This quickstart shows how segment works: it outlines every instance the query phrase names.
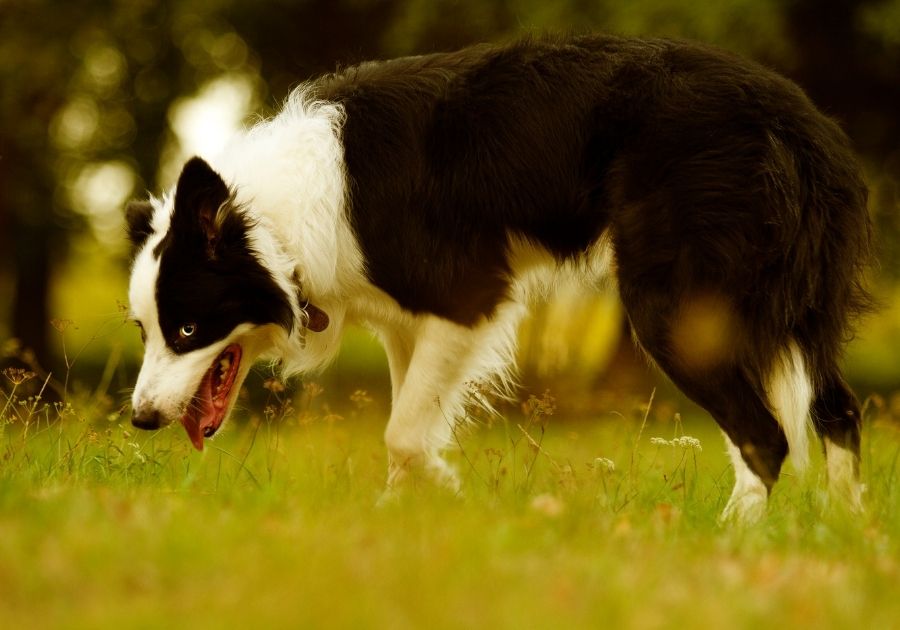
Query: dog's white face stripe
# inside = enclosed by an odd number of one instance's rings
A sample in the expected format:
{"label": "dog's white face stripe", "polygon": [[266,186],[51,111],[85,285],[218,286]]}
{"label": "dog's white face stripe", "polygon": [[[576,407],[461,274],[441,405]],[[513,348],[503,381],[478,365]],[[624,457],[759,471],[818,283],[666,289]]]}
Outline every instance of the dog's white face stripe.
{"label": "dog's white face stripe", "polygon": [[171,198],[168,203],[159,204],[154,214],[153,225],[157,231],[148,239],[135,259],[132,271],[129,292],[129,299],[132,317],[141,324],[145,337],[144,357],[132,398],[133,409],[140,410],[150,406],[159,411],[164,422],[170,422],[179,417],[190,402],[210,364],[226,345],[227,341],[180,355],[175,354],[167,345],[160,325],[156,295],[156,285],[159,273],[160,259],[152,252],[164,237],[168,229],[171,206]]}

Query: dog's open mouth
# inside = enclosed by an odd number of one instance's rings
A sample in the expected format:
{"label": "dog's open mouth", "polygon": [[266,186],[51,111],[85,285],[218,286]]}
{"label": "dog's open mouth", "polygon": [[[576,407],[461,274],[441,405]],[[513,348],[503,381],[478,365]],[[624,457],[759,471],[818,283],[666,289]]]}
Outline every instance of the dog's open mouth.
{"label": "dog's open mouth", "polygon": [[193,399],[183,414],[181,420],[193,445],[198,450],[202,450],[204,438],[212,437],[221,425],[229,408],[229,397],[236,380],[241,358],[241,347],[235,343],[227,347],[214,361],[205,374]]}

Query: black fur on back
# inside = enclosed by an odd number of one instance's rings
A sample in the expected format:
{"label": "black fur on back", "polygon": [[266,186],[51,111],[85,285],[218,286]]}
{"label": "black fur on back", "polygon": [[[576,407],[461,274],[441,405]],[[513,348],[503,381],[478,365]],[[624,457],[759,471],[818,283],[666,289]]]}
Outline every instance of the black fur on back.
{"label": "black fur on back", "polygon": [[610,223],[610,209],[606,178],[612,162],[638,130],[635,107],[644,108],[646,85],[652,81],[652,60],[637,64],[647,47],[614,40],[585,40],[572,44],[524,43],[510,47],[481,46],[457,52],[361,65],[324,81],[319,87],[320,96],[343,103],[347,113],[343,135],[346,161],[351,187],[351,217],[368,262],[372,281],[413,311],[430,311],[468,325],[490,315],[508,291],[507,233],[518,233],[539,242],[560,258],[573,258],[584,252]]}
{"label": "black fur on back", "polygon": [[[317,96],[342,104],[346,112],[343,141],[350,188],[349,215],[365,257],[370,280],[412,311],[433,313],[467,326],[490,318],[509,291],[508,237],[517,236],[544,247],[560,261],[580,258],[606,231],[612,239],[621,296],[640,344],[684,391],[712,413],[736,444],[753,446],[743,456],[767,484],[775,479],[788,446],[766,402],[765,379],[791,342],[798,344],[817,395],[818,422],[847,443],[858,442],[858,406],[840,376],[839,357],[853,320],[871,303],[862,283],[872,240],[865,185],[845,134],[791,82],[757,64],[716,49],[692,43],[597,36],[558,40],[525,40],[509,46],[479,46],[456,52],[359,65],[318,81]],[[714,295],[731,309],[738,322],[727,357],[713,369],[690,368],[673,343],[672,323],[685,303],[698,295]]]}
{"label": "black fur on back", "polygon": [[520,235],[543,246],[561,260],[580,257],[606,229],[611,229],[621,283],[641,287],[712,288],[729,293],[754,325],[748,342],[775,349],[785,334],[794,334],[805,348],[836,347],[848,334],[850,320],[870,303],[859,281],[869,256],[871,235],[864,183],[846,137],[835,123],[818,111],[796,85],[761,66],[719,50],[692,43],[595,36],[560,40],[525,40],[510,46],[479,46],[455,52],[364,64],[320,80],[317,95],[343,104],[347,117],[342,136],[350,185],[350,216],[366,258],[371,280],[413,311],[432,312],[469,326],[491,315],[508,291],[507,235]]}

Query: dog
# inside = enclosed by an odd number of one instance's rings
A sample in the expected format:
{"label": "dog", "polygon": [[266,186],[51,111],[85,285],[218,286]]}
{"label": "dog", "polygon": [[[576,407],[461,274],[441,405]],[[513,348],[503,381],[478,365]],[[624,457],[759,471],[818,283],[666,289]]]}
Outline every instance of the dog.
{"label": "dog", "polygon": [[275,358],[287,375],[321,369],[336,355],[344,326],[350,321],[372,329],[387,349],[393,404],[384,436],[389,454],[388,491],[395,490],[412,469],[424,470],[441,484],[457,490],[457,476],[441,456],[471,396],[472,383],[507,392],[514,386],[515,331],[531,300],[566,278],[577,278],[588,290],[606,280],[616,285],[638,346],[686,395],[710,413],[724,432],[737,480],[722,518],[749,521],[759,519],[789,451],[797,469],[808,463],[809,424],[823,441],[830,489],[859,507],[860,405],[842,375],[839,359],[854,322],[871,304],[864,282],[873,237],[864,183],[846,135],[790,81],[746,59],[698,43],[585,35],[520,41],[353,66],[297,87],[278,114],[240,134],[220,155],[189,159],[170,193],[129,204],[125,215],[134,252],[129,292],[131,314],[142,330],[146,351],[133,395],[133,425],[150,430],[180,419],[197,450],[221,427],[254,360]]}

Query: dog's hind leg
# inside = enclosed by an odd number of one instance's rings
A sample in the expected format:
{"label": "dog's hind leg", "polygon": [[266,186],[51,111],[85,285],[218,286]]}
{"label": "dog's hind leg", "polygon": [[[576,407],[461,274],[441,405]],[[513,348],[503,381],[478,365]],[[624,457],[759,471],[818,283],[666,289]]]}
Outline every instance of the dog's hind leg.
{"label": "dog's hind leg", "polygon": [[764,516],[769,494],[777,480],[783,463],[789,449],[789,442],[780,423],[765,400],[737,366],[723,368],[722,373],[701,384],[695,382],[683,384],[681,375],[677,376],[684,392],[711,413],[727,437],[726,443],[735,473],[735,485],[721,516],[721,521],[752,524]]}
{"label": "dog's hind leg", "polygon": [[[812,403],[813,387],[805,366],[805,362],[796,343],[790,342],[781,352],[777,353],[772,368],[762,382],[764,393],[762,399],[770,413],[777,421],[780,432],[778,442],[784,441],[790,450],[795,470],[802,471],[808,466],[808,433],[810,409]],[[775,479],[755,485],[749,481],[751,470],[745,460],[748,454],[747,447],[738,449],[730,437],[727,446],[734,468],[736,480],[734,489],[722,516],[722,520],[752,521],[760,518],[768,496],[761,491],[770,489]],[[755,456],[755,447],[751,444],[750,456]]]}
{"label": "dog's hind leg", "polygon": [[[656,363],[683,392],[712,415],[728,438],[728,448],[735,470],[735,486],[722,515],[722,521],[734,521],[747,524],[758,520],[764,515],[769,493],[776,482],[788,450],[788,438],[776,410],[783,402],[773,403],[765,385],[773,376],[758,374],[734,342],[741,324],[737,318],[727,314],[727,300],[712,300],[707,303],[722,306],[723,320],[717,324],[712,316],[699,318],[703,325],[684,324],[683,320],[694,316],[689,300],[645,289],[622,287],[621,293],[638,342]],[[808,413],[808,402],[803,417]]]}
{"label": "dog's hind leg", "polygon": [[753,523],[762,519],[765,513],[768,497],[768,488],[745,460],[741,450],[735,444],[727,433],[723,431],[727,449],[732,465],[735,477],[735,483],[728,501],[720,517],[721,522]]}
{"label": "dog's hind leg", "polygon": [[789,449],[789,442],[779,421],[773,413],[769,401],[765,400],[747,378],[740,366],[720,366],[716,374],[687,375],[671,365],[662,367],[687,395],[703,407],[712,415],[724,432],[735,475],[735,485],[721,516],[721,521],[752,524],[764,516],[769,494],[777,480],[783,463]]}
{"label": "dog's hind leg", "polygon": [[840,375],[835,375],[829,379],[816,399],[813,408],[814,426],[823,443],[826,459],[829,491],[834,498],[843,501],[851,510],[858,511],[862,510],[862,497],[863,487],[859,481],[861,409],[857,399]]}

